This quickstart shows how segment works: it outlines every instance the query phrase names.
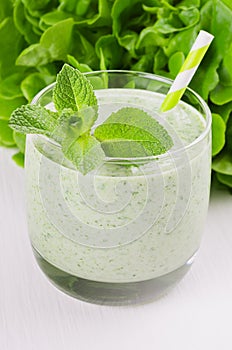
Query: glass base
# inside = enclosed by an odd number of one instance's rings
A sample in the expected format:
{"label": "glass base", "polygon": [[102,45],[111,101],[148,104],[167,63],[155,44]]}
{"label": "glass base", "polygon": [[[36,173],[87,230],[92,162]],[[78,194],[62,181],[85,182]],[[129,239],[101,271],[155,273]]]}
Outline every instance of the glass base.
{"label": "glass base", "polygon": [[95,304],[106,305],[128,305],[148,303],[153,301],[165,294],[180,281],[190,268],[194,259],[194,256],[187,261],[183,266],[165,275],[152,279],[138,282],[122,283],[114,283],[98,282],[77,277],[69,274],[59,269],[48,262],[33,248],[34,254],[39,265],[42,270],[48,278],[58,289],[71,296],[80,300]]}

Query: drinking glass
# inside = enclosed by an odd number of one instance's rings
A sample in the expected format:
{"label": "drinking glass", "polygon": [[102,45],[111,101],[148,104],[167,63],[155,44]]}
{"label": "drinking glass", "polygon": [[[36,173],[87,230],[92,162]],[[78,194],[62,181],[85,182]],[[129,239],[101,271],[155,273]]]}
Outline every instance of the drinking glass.
{"label": "drinking glass", "polygon": [[[28,135],[26,149],[26,172],[27,210],[29,233],[35,257],[41,269],[51,282],[62,291],[78,299],[93,303],[115,305],[143,303],[151,301],[164,294],[186,274],[193,262],[200,244],[208,208],[211,166],[211,114],[206,104],[198,94],[188,88],[179,104],[170,112],[160,113],[160,106],[172,83],[169,79],[152,74],[129,71],[98,71],[85,74],[93,85],[98,101],[98,124],[102,123],[110,114],[125,107],[140,108],[157,120],[168,132],[173,139],[174,145],[170,150],[159,156],[124,158],[106,157],[99,167],[85,175],[81,174],[64,156],[58,143],[40,135]],[[55,82],[37,94],[32,102],[53,109],[52,96]]]}

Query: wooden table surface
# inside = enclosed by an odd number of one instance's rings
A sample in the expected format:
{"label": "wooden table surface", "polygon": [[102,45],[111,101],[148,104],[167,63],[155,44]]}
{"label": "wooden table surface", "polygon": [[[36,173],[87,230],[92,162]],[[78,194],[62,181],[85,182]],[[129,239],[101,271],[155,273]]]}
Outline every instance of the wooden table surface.
{"label": "wooden table surface", "polygon": [[226,190],[219,189],[212,191],[209,210],[205,232],[200,251],[196,261],[190,271],[177,287],[164,297],[152,303],[134,307],[112,307],[92,305],[76,300],[61,293],[50,284],[36,265],[31,249],[27,231],[24,197],[24,170],[17,167],[10,159],[10,151],[0,149],[0,291],[0,350],[114,350],[178,350],[232,350],[232,195]]}

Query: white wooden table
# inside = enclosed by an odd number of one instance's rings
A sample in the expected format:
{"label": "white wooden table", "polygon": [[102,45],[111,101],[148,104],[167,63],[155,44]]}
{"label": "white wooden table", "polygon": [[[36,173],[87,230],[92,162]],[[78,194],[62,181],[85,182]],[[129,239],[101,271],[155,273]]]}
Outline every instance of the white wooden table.
{"label": "white wooden table", "polygon": [[228,191],[216,190],[212,193],[206,229],[199,255],[191,270],[176,288],[166,296],[153,303],[135,307],[110,307],[87,304],[66,296],[53,287],[42,274],[37,266],[33,257],[27,232],[24,198],[24,171],[16,166],[11,160],[9,151],[0,149],[0,306],[0,350],[7,350],[109,350],[178,350],[232,350],[232,196]]}

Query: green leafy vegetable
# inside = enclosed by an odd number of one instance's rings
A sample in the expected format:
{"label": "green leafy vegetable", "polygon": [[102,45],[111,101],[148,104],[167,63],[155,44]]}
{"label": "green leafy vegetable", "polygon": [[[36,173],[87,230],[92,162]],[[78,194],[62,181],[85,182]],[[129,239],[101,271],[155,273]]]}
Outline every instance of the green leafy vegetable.
{"label": "green leafy vegetable", "polygon": [[71,55],[67,55],[68,61],[68,63],[72,65],[73,67],[78,69],[79,71],[83,73],[84,72],[91,72],[92,70],[88,65],[81,63],[78,62],[76,58]]}
{"label": "green leafy vegetable", "polygon": [[232,175],[226,175],[219,173],[217,173],[217,179],[223,184],[231,188],[232,188]]}
{"label": "green leafy vegetable", "polygon": [[224,121],[220,115],[218,114],[213,113],[212,116],[212,136],[213,142],[212,151],[212,155],[214,156],[220,152],[224,146],[225,144],[225,134],[226,126]]}
{"label": "green leafy vegetable", "polygon": [[98,140],[102,141],[102,147],[107,155],[113,157],[132,157],[158,155],[163,153],[172,147],[173,143],[172,140],[166,130],[153,118],[145,112],[137,108],[125,107],[114,113],[102,124],[95,129],[94,135]]}
{"label": "green leafy vegetable", "polygon": [[[12,74],[19,70],[15,66],[15,61],[17,57],[22,49],[24,44],[23,39],[15,26],[14,22],[12,17],[6,17],[0,24],[0,48],[1,46],[0,55],[0,74],[1,78],[7,77]],[[2,7],[2,3],[6,1],[2,1],[0,5],[0,9]]]}
{"label": "green leafy vegetable", "polygon": [[55,60],[66,60],[66,58],[70,48],[72,40],[72,36],[73,20],[70,18],[59,22],[55,24],[51,27],[46,30],[41,37],[40,43],[32,45],[25,49],[20,55],[17,59],[17,65],[30,66],[37,66],[44,65]]}
{"label": "green leafy vegetable", "polygon": [[1,97],[0,95],[0,103],[1,101],[0,108],[0,118],[8,120],[10,114],[20,105],[21,105],[26,102],[25,98],[23,97],[17,97],[9,98]]}
{"label": "green leafy vegetable", "polygon": [[[226,129],[225,136],[225,144],[221,152],[231,155],[231,133],[227,132],[232,110],[232,0],[141,0],[96,0],[92,1],[86,0],[16,0],[12,1],[2,0],[0,6],[0,119],[8,120],[13,110],[21,105],[31,101],[33,94],[54,80],[63,63],[69,63],[81,71],[97,70],[103,65],[108,69],[134,69],[151,72],[173,78],[190,49],[200,29],[206,30],[214,34],[215,38],[201,65],[191,83],[191,87],[199,93],[206,101],[214,113],[220,115],[224,120]],[[223,143],[222,133],[214,132],[213,145],[213,154],[219,150]],[[10,132],[6,127],[0,131],[2,139],[8,139]],[[101,87],[102,81],[95,81],[95,86]],[[0,141],[1,146],[7,145]]]}
{"label": "green leafy vegetable", "polygon": [[227,148],[230,154],[232,154],[232,117],[231,115],[227,122],[226,138],[227,140]]}
{"label": "green leafy vegetable", "polygon": [[19,152],[15,154],[12,156],[12,158],[18,166],[23,167],[24,167],[24,153]]}
{"label": "green leafy vegetable", "polygon": [[53,82],[54,78],[54,76],[37,72],[31,74],[24,79],[21,83],[21,90],[23,94],[29,102],[31,102],[33,98],[44,86],[48,85]]}
{"label": "green leafy vegetable", "polygon": [[184,62],[185,58],[183,52],[179,51],[177,51],[169,58],[168,65],[170,71],[174,76],[177,75],[180,69]]}
{"label": "green leafy vegetable", "polygon": [[221,154],[214,158],[212,166],[213,170],[214,170],[219,173],[226,175],[232,175],[232,155],[225,151],[221,153]]}
{"label": "green leafy vegetable", "polygon": [[8,121],[0,119],[0,144],[6,147],[10,147],[14,145],[13,132],[9,127],[8,125]]}

